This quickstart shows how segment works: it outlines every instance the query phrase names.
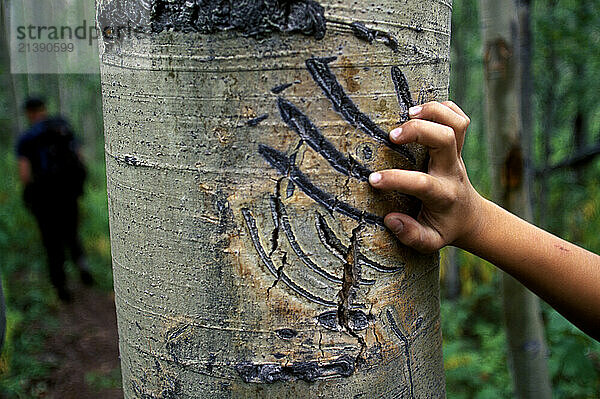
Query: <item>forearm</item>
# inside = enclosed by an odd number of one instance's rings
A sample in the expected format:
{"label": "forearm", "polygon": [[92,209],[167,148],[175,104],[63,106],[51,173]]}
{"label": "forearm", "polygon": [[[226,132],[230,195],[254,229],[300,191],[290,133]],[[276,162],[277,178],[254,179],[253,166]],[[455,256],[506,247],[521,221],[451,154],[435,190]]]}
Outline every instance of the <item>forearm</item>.
{"label": "forearm", "polygon": [[532,225],[485,199],[481,199],[479,226],[461,242],[457,245],[494,264],[517,279],[547,302],[584,331],[597,339],[600,337],[600,256],[561,239]]}

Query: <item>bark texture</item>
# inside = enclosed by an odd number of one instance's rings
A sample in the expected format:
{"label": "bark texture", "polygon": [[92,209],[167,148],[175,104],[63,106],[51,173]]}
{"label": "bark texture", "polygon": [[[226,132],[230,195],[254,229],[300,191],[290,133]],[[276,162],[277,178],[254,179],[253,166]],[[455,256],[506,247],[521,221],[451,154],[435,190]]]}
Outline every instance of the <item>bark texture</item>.
{"label": "bark texture", "polygon": [[[268,6],[283,4],[281,14],[249,13],[253,21],[237,21],[246,15],[234,6],[209,27],[200,17],[213,2],[99,1],[98,21],[105,34],[100,44],[112,254],[125,396],[151,398],[326,398],[424,398],[445,396],[439,312],[438,256],[421,256],[402,246],[382,226],[382,217],[393,208],[416,214],[419,204],[413,199],[398,194],[374,192],[365,180],[370,171],[389,167],[426,168],[426,150],[416,145],[396,146],[387,141],[387,132],[405,118],[410,104],[447,97],[451,3],[438,0],[398,2],[326,1],[263,2]],[[167,16],[158,4],[171,6]]]}
{"label": "bark texture", "polygon": [[[495,200],[505,208],[525,219],[531,221],[532,217],[529,182],[526,173],[526,165],[528,146],[527,131],[523,130],[521,111],[520,61],[517,10],[515,0],[481,0],[481,6],[484,47],[486,106],[486,126]],[[519,398],[551,398],[551,389],[547,364],[547,350],[545,342],[538,298],[508,274],[503,274],[502,283],[502,290],[508,346],[508,357],[515,388],[515,395]]]}

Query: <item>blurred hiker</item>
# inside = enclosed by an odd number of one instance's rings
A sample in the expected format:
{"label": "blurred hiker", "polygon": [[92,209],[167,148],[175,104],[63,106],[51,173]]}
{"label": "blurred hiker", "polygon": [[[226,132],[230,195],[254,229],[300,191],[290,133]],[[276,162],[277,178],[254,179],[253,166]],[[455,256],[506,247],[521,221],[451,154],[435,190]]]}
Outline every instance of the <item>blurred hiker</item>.
{"label": "blurred hiker", "polygon": [[49,117],[43,100],[38,98],[29,98],[24,105],[24,111],[31,126],[19,138],[17,148],[19,176],[24,187],[23,198],[27,207],[36,218],[46,252],[51,282],[56,288],[59,298],[64,301],[69,301],[71,296],[66,284],[64,267],[67,249],[78,268],[82,282],[88,286],[93,283],[78,235],[78,198],[83,194],[83,185],[86,174],[85,168],[77,151],[77,147],[70,125],[62,117]]}

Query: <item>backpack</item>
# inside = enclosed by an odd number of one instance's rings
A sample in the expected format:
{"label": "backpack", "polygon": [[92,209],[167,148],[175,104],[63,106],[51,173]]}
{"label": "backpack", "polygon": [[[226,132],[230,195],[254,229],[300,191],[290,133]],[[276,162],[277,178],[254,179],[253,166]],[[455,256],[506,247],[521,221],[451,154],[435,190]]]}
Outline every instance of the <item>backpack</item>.
{"label": "backpack", "polygon": [[66,121],[61,118],[53,118],[42,122],[41,131],[36,138],[36,152],[37,162],[32,162],[32,169],[33,181],[42,191],[59,194],[65,197],[79,197],[83,192],[83,186],[86,176],[86,170],[77,152],[73,133]]}

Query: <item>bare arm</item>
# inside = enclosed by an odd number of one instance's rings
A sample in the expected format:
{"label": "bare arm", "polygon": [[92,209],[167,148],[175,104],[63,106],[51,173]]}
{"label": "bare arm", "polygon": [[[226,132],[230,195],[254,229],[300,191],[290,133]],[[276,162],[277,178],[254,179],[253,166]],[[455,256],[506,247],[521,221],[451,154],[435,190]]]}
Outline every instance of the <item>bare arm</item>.
{"label": "bare arm", "polygon": [[18,158],[18,160],[19,178],[22,184],[24,185],[28,184],[31,180],[31,166],[29,160],[25,157],[22,156]]}
{"label": "bare arm", "polygon": [[491,262],[516,278],[546,301],[585,332],[596,339],[600,339],[600,256],[563,240],[530,224],[480,196],[469,182],[461,152],[469,119],[456,105],[450,102],[441,103],[434,102],[412,109],[411,115],[413,119],[402,126],[400,136],[397,128],[390,133],[391,140],[397,143],[417,142],[429,147],[430,161],[428,173],[402,170],[385,170],[371,175],[370,182],[376,188],[387,190],[396,190],[419,197],[423,203],[422,211],[416,219],[404,214],[392,213],[385,217],[386,225],[393,231],[401,242],[422,252],[430,252],[451,244],[469,251]]}

